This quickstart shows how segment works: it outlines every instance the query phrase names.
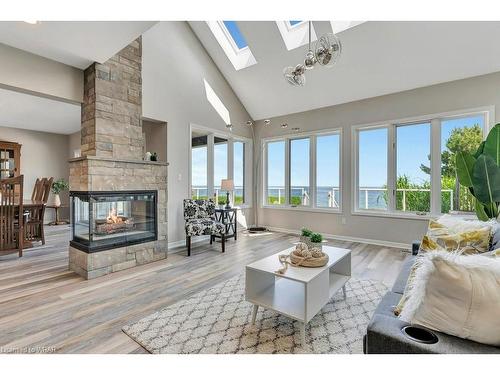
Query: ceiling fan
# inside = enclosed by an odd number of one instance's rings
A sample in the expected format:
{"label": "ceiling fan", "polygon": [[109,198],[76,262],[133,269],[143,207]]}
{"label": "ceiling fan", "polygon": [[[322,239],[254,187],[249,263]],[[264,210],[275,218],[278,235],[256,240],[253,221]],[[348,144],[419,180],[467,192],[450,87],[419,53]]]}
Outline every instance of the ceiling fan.
{"label": "ceiling fan", "polygon": [[318,38],[313,52],[311,45],[311,33],[312,21],[308,21],[308,34],[309,38],[308,51],[303,63],[299,64],[294,67],[290,66],[283,69],[283,75],[287,82],[294,86],[304,86],[306,82],[305,74],[306,70],[312,70],[316,64],[330,68],[335,64],[341,55],[342,47],[341,43],[337,36],[333,33],[326,33]]}

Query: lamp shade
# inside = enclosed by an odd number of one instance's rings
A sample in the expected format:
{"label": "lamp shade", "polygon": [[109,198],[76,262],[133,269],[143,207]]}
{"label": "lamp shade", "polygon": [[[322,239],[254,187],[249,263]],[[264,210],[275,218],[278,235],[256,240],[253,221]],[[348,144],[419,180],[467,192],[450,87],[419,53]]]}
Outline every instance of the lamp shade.
{"label": "lamp shade", "polygon": [[234,190],[234,183],[232,179],[222,179],[221,182],[221,190],[226,191],[230,191]]}

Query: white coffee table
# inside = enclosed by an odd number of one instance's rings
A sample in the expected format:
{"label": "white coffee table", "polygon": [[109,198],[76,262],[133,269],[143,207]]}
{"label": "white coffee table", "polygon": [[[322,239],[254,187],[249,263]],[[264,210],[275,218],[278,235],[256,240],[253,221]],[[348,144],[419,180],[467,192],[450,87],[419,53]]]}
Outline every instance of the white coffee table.
{"label": "white coffee table", "polygon": [[275,272],[282,267],[277,255],[288,254],[295,248],[290,248],[281,252],[257,261],[246,266],[246,300],[254,304],[251,324],[255,324],[256,315],[259,307],[273,310],[288,317],[302,322],[301,331],[302,346],[305,346],[305,326],[326,304],[341,288],[345,296],[345,286],[351,275],[351,250],[327,246],[323,246],[323,251],[329,255],[329,261],[327,265],[317,268],[295,267],[289,265],[288,269],[282,276]]}

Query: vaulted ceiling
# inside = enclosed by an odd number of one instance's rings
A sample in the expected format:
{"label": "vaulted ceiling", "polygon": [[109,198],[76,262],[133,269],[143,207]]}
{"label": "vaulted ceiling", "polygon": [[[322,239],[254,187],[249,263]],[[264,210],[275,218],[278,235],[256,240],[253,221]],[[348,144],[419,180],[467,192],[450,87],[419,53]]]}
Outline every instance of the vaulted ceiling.
{"label": "vaulted ceiling", "polygon": [[2,21],[0,25],[0,43],[36,54],[77,68],[84,69],[94,62],[104,62],[155,24],[157,22],[143,21],[59,21],[55,22],[43,21],[33,24],[25,22],[13,22]]}
{"label": "vaulted ceiling", "polygon": [[[298,64],[302,61],[306,52],[307,46],[288,51],[274,21],[238,21],[238,24],[258,64],[236,71],[204,21],[190,22],[191,27],[254,120],[299,112],[455,80],[500,71],[500,44],[492,42],[500,33],[500,22],[366,22],[338,34],[342,42],[343,48],[341,59],[332,69],[318,67],[306,73],[306,87],[291,87],[283,78],[282,71],[285,66]],[[331,32],[330,22],[313,22],[316,34]]]}

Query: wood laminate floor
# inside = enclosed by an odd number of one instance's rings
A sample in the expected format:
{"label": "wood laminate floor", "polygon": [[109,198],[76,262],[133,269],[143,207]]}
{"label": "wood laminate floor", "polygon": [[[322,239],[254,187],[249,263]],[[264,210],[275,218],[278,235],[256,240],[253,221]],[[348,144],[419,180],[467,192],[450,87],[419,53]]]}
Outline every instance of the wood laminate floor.
{"label": "wood laminate floor", "polygon": [[[170,254],[168,259],[130,269],[88,281],[68,270],[68,254],[69,228],[65,226],[46,227],[47,245],[28,249],[22,258],[12,255],[0,256],[0,352],[25,351],[45,351],[63,353],[145,353],[144,349],[122,332],[121,327],[129,322],[137,320],[193,293],[204,289],[244,271],[244,266],[253,261],[272,254],[291,246],[297,237],[281,233],[256,236],[241,234],[236,242],[232,239],[227,242],[225,255],[220,252],[220,242],[211,246],[207,243],[193,245],[191,258],[186,257],[185,252]],[[352,277],[379,280],[391,286],[397,275],[404,259],[407,255],[398,249],[372,245],[331,240],[330,245],[352,249]]]}

